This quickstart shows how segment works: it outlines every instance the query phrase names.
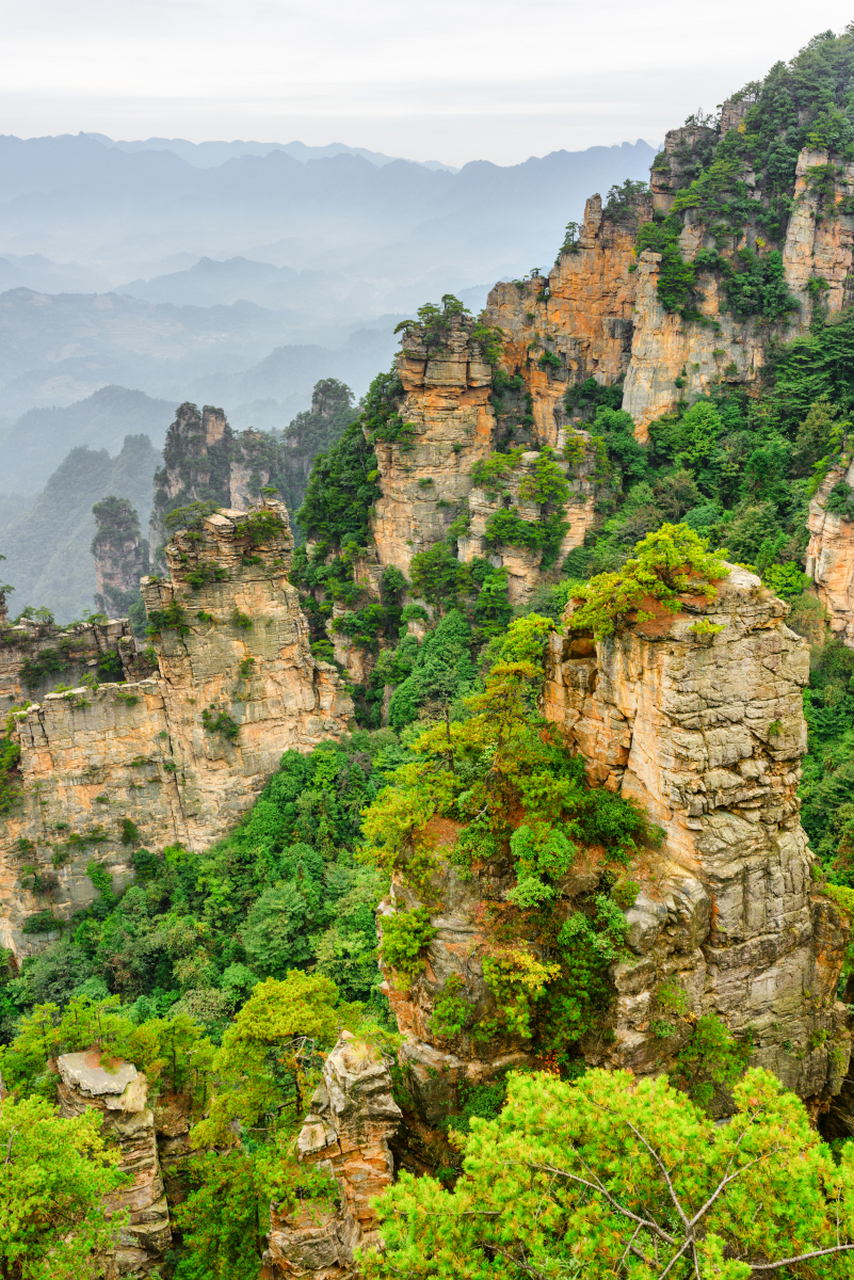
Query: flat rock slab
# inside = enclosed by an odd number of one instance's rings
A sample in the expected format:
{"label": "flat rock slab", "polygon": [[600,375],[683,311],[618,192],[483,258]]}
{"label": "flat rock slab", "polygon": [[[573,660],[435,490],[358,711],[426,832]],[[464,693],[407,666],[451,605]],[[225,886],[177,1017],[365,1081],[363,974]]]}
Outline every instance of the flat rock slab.
{"label": "flat rock slab", "polygon": [[90,1051],[62,1055],[58,1060],[58,1066],[62,1079],[67,1086],[76,1088],[84,1095],[94,1097],[123,1094],[126,1087],[137,1079],[138,1073],[134,1065],[123,1061],[117,1061],[108,1069],[101,1065],[101,1057],[98,1051]]}

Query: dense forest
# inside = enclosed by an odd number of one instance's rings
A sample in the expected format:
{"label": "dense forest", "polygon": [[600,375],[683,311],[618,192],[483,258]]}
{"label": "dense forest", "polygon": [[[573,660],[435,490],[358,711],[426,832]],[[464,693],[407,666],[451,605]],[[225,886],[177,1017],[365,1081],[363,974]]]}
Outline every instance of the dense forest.
{"label": "dense forest", "polygon": [[[506,927],[536,930],[550,956],[520,979],[495,965],[487,977],[502,1012],[495,1024],[480,1024],[450,984],[434,1015],[439,1034],[516,1035],[541,1067],[467,1089],[436,1140],[432,1176],[403,1174],[379,1207],[387,1251],[364,1258],[364,1276],[572,1279],[576,1277],[847,1277],[854,1237],[854,1139],[823,1141],[802,1103],[767,1072],[749,1068],[750,1046],[713,1018],[701,1018],[669,1074],[647,1079],[587,1069],[577,1044],[613,998],[612,965],[623,956],[633,854],[661,837],[636,804],[585,784],[582,767],[540,716],[546,641],[574,599],[574,623],[604,636],[649,592],[668,601],[661,564],[686,566],[709,583],[723,576],[722,558],[749,568],[792,607],[787,624],[811,644],[801,819],[829,892],[847,912],[854,907],[854,650],[829,638],[823,608],[804,573],[807,505],[832,467],[851,459],[854,403],[854,307],[832,318],[818,310],[809,334],[773,344],[760,389],[729,383],[653,423],[643,445],[615,387],[586,380],[567,389],[565,407],[575,427],[590,434],[606,493],[594,529],[561,562],[553,555],[566,492],[547,451],[534,481],[543,519],[530,544],[541,553],[541,583],[525,606],[510,606],[506,574],[486,558],[459,559],[463,524],[413,559],[410,578],[387,566],[377,600],[358,588],[353,564],[369,549],[371,511],[379,496],[376,443],[406,441],[397,373],[377,377],[354,417],[346,389],[331,381],[290,432],[316,459],[295,521],[305,538],[293,566],[319,659],[333,660],[328,620],[352,642],[375,657],[368,678],[353,687],[357,727],[305,756],[289,750],[253,808],[231,835],[204,852],[144,849],[129,828],[136,882],[119,894],[93,863],[97,897],[42,954],[0,971],[0,1069],[9,1097],[0,1116],[0,1152],[15,1132],[21,1151],[0,1216],[0,1258],[9,1277],[71,1276],[108,1234],[97,1204],[115,1176],[91,1124],[55,1120],[53,1060],[93,1044],[144,1069],[156,1095],[179,1099],[194,1119],[193,1154],[185,1163],[167,1272],[177,1280],[256,1280],[270,1201],[334,1200],[334,1186],[296,1162],[294,1143],[324,1056],[345,1027],[392,1056],[401,1043],[378,970],[377,908],[416,831],[436,815],[457,824],[456,867],[504,857],[515,868]],[[690,315],[705,271],[722,272],[731,311],[773,323],[791,308],[774,249],[762,257],[732,248],[748,211],[741,173],[748,163],[761,191],[761,229],[772,247],[785,234],[798,151],[807,144],[854,162],[854,35],[824,35],[741,93],[751,104],[742,123],[685,166],[675,209],[699,208],[719,239],[718,256],[682,261],[674,214],[644,224],[637,244],[662,253],[661,302]],[[383,925],[382,964],[402,981],[417,972],[432,936],[428,910],[400,911]],[[554,910],[555,886],[583,844],[602,850],[603,876],[582,910],[561,923]],[[29,1175],[50,1168],[76,1228],[59,1240],[48,1184]],[[482,467],[478,481],[498,488],[514,461],[512,444]],[[284,464],[272,475],[293,506],[304,493],[300,468]],[[827,507],[854,521],[854,490],[840,480]],[[447,296],[443,309],[423,307],[420,322],[436,329],[462,306]],[[733,1118],[721,1125],[710,1103],[722,1087],[733,1096]],[[510,378],[495,371],[492,405],[511,401]],[[635,194],[625,186],[609,194],[612,213]],[[395,1094],[406,1113],[406,1082],[394,1067]],[[839,986],[843,997],[854,957],[851,945]],[[497,529],[496,543],[523,535]]]}

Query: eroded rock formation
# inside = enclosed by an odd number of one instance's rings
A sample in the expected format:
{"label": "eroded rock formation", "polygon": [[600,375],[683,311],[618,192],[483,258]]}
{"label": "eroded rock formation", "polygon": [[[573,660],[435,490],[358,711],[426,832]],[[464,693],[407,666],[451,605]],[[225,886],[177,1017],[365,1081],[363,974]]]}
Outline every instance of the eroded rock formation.
{"label": "eroded rock formation", "polygon": [[153,668],[140,651],[126,619],[61,627],[52,622],[23,618],[18,624],[11,625],[0,623],[0,713],[6,714],[13,706],[19,707],[39,698],[48,690],[59,684],[74,685],[85,676],[98,678],[113,669],[112,678],[138,671],[141,667],[147,673]]}
{"label": "eroded rock formation", "polygon": [[297,1141],[301,1162],[324,1169],[338,1183],[339,1207],[320,1209],[309,1200],[302,1200],[298,1211],[285,1211],[280,1207],[272,1206],[269,1246],[264,1258],[266,1277],[309,1277],[313,1280],[350,1280],[353,1275],[353,1255],[356,1247],[369,1248],[377,1246],[376,1217],[370,1202],[392,1182],[394,1165],[389,1145],[401,1121],[401,1112],[393,1098],[389,1066],[375,1046],[357,1040],[345,1030],[324,1064],[322,1081],[311,1101],[311,1109]]}
{"label": "eroded rock formation", "polygon": [[[141,845],[152,851],[176,843],[199,850],[230,829],[250,806],[288,748],[306,751],[344,730],[353,707],[334,669],[311,656],[307,622],[289,580],[293,542],[284,505],[271,501],[250,515],[225,510],[199,520],[198,527],[178,533],[166,549],[170,579],[144,579],[143,588],[160,673],[146,680],[51,694],[17,718],[15,732],[20,742],[20,803],[4,821],[0,838],[0,936],[3,945],[23,954],[50,936],[50,915],[62,921],[98,894],[86,869],[93,860],[108,871],[116,890],[131,878],[133,853]],[[40,915],[42,933],[23,932],[27,918]]]}
{"label": "eroded rock formation", "polygon": [[126,1210],[129,1216],[127,1225],[120,1231],[112,1258],[121,1276],[147,1276],[164,1261],[164,1253],[172,1244],[169,1212],[159,1164],[153,1112],[147,1105],[147,1080],[132,1064],[121,1061],[105,1061],[97,1050],[61,1055],[57,1063],[60,1078],[57,1089],[61,1115],[70,1118],[94,1109],[102,1115],[102,1132],[107,1140],[118,1145],[120,1152],[120,1168],[130,1176],[129,1184],[107,1198],[110,1211]]}
{"label": "eroded rock formation", "polygon": [[[601,641],[563,628],[552,637],[544,696],[544,714],[561,728],[569,745],[584,757],[591,782],[635,799],[664,830],[662,848],[641,851],[626,873],[640,888],[629,914],[631,960],[614,966],[615,997],[602,1025],[579,1044],[587,1063],[629,1068],[638,1073],[660,1071],[690,1036],[697,1016],[713,1012],[752,1047],[753,1061],[774,1071],[783,1082],[820,1110],[840,1088],[850,1056],[849,1013],[835,995],[850,929],[832,902],[815,888],[814,862],[798,817],[797,787],[807,738],[801,700],[809,669],[808,645],[784,624],[788,609],[745,570],[733,569],[713,601],[686,594],[676,615],[665,613]],[[466,1030],[446,1038],[435,1031],[434,1010],[452,977],[476,1024],[495,1012],[495,999],[483,975],[482,959],[496,946],[489,919],[504,911],[513,868],[484,867],[465,878],[444,852],[457,840],[456,824],[435,818],[423,834],[437,861],[425,894],[397,875],[379,915],[428,903],[436,935],[425,950],[425,970],[401,988],[389,972],[387,992],[405,1040],[399,1056],[421,1119],[433,1124],[456,1107],[460,1083],[483,1083],[509,1066],[531,1060],[526,1043],[508,1036],[477,1041]],[[583,850],[560,886],[562,912],[596,889],[605,871],[601,850]],[[671,1030],[662,1034],[659,1000],[665,985],[680,987],[687,1005]],[[701,620],[724,629],[708,635],[691,629]],[[535,938],[526,944],[533,955],[549,959]]]}
{"label": "eroded rock formation", "polygon": [[[652,1028],[657,991],[670,979],[689,992],[693,1014],[714,1012],[735,1031],[752,1037],[754,1063],[766,1066],[803,1097],[825,1100],[840,1088],[850,1050],[847,1010],[835,998],[849,928],[830,900],[813,890],[813,859],[798,817],[797,787],[807,738],[801,696],[809,674],[808,645],[784,624],[788,609],[745,570],[734,568],[713,601],[684,595],[681,609],[598,642],[573,632],[553,638],[544,710],[585,758],[591,781],[637,800],[664,829],[663,846],[631,869],[642,890],[630,912],[630,945],[639,958],[616,969],[615,1045],[599,1056],[611,1065],[649,1071],[667,1052]],[[693,629],[700,619],[724,628],[718,635],[699,634]]]}
{"label": "eroded rock formation", "polygon": [[820,486],[810,503],[808,521],[810,540],[807,550],[806,573],[814,580],[818,596],[826,608],[832,632],[848,645],[854,648],[854,522],[843,515],[828,511],[825,505],[832,490],[840,481],[854,488],[854,462],[847,466],[832,468]]}
{"label": "eroded rock formation", "polygon": [[95,603],[97,610],[110,616],[123,616],[132,602],[138,598],[140,580],[148,571],[148,542],[140,537],[139,517],[128,500],[111,496],[92,507],[98,526],[91,547],[95,567],[96,581]]}
{"label": "eroded rock formation", "polygon": [[[557,458],[569,481],[570,495],[565,509],[569,525],[557,557],[580,545],[594,518],[594,503],[604,489],[596,473],[596,454],[585,432],[573,432],[561,399],[567,383],[538,368],[531,374],[534,425],[526,428],[533,445],[496,491],[475,486],[472,470],[500,447],[513,443],[513,423],[505,431],[491,394],[493,370],[484,357],[482,343],[472,336],[472,324],[453,316],[439,348],[426,345],[419,330],[405,337],[397,368],[406,393],[397,413],[409,427],[410,437],[403,443],[376,442],[376,452],[382,495],[371,518],[378,566],[394,565],[408,576],[413,556],[448,537],[454,521],[460,560],[481,556],[508,570],[511,602],[525,601],[540,579],[541,551],[529,552],[511,545],[491,545],[485,537],[488,518],[511,504],[523,520],[536,524],[540,508],[519,496],[543,445],[565,446],[572,435],[571,461]],[[518,419],[529,415],[525,400],[529,382],[515,394],[520,406],[507,416]]]}

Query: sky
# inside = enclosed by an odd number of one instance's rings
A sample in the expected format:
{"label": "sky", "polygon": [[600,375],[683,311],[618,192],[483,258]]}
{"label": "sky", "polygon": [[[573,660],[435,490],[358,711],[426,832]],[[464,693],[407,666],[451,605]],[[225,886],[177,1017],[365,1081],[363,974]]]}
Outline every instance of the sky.
{"label": "sky", "polygon": [[23,137],[92,131],[123,139],[153,136],[324,144],[337,141],[422,161],[434,159],[455,165],[482,158],[507,166],[558,149],[576,150],[644,138],[654,144],[698,107],[708,110],[780,59],[789,60],[816,32],[839,31],[854,17],[850,4],[828,0],[813,6],[781,0],[717,0],[713,5],[664,0],[435,0],[413,5],[394,0],[51,0],[2,0],[3,36],[0,46],[0,131]]}

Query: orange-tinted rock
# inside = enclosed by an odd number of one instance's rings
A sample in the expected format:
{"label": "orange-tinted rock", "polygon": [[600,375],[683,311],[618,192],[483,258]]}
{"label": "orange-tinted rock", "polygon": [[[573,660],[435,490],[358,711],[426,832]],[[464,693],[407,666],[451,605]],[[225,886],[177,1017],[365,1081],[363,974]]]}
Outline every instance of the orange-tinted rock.
{"label": "orange-tinted rock", "polygon": [[836,484],[843,481],[850,486],[854,485],[854,463],[846,467],[835,467],[828,474],[810,503],[807,525],[811,535],[807,551],[806,572],[815,581],[817,594],[827,610],[832,632],[846,644],[854,648],[854,523],[824,508],[827,498]]}
{"label": "orange-tinted rock", "polygon": [[322,1079],[298,1139],[300,1161],[323,1168],[337,1183],[341,1207],[334,1210],[313,1209],[311,1201],[302,1201],[300,1212],[284,1212],[273,1204],[268,1249],[264,1256],[264,1275],[270,1278],[286,1276],[310,1277],[314,1280],[349,1280],[353,1276],[353,1253],[356,1247],[371,1248],[380,1244],[372,1202],[393,1180],[394,1164],[389,1145],[399,1126],[402,1115],[393,1098],[389,1066],[375,1046],[357,1041],[345,1030],[324,1064]]}
{"label": "orange-tinted rock", "polygon": [[[39,947],[51,934],[22,934],[25,918],[48,909],[62,921],[97,895],[85,868],[92,859],[108,868],[115,890],[129,883],[133,851],[140,846],[156,851],[176,842],[198,851],[228,831],[252,804],[287,748],[309,752],[320,742],[345,730],[353,706],[334,668],[312,657],[307,622],[288,578],[293,544],[284,505],[271,501],[262,509],[271,526],[255,546],[240,512],[221,511],[206,518],[198,531],[179,532],[166,549],[170,580],[145,579],[142,586],[149,618],[161,628],[154,639],[160,675],[140,682],[52,694],[17,718],[16,733],[21,745],[21,801],[0,823],[0,942],[21,954]],[[38,895],[20,884],[24,865],[49,876],[50,893]]]}

